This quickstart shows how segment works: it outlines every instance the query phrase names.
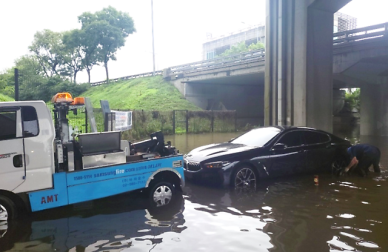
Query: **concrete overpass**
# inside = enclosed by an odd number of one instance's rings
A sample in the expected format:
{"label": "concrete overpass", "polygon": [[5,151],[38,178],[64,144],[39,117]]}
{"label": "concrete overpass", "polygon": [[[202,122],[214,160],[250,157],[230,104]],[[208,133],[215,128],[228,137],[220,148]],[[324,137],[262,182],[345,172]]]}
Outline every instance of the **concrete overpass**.
{"label": "concrete overpass", "polygon": [[[240,118],[244,121],[256,125],[264,125],[264,99],[265,67],[265,50],[259,50],[235,55],[226,58],[201,61],[169,68],[163,71],[164,78],[171,81],[187,99],[204,109],[217,109],[224,108],[237,110]],[[348,87],[364,87],[363,89],[380,84],[388,73],[388,23],[333,34],[333,76],[334,100],[338,94],[337,89]]]}
{"label": "concrete overpass", "polygon": [[[312,89],[310,93],[316,89],[322,91],[324,103],[312,104],[306,100],[312,100],[321,94],[314,94],[305,98],[297,99],[295,87],[289,89],[294,90],[288,96],[287,102],[293,104],[294,109],[287,109],[288,113],[297,109],[296,103],[302,101],[312,106],[311,111],[317,113],[322,109],[326,109],[325,104],[330,110],[330,121],[332,125],[332,99],[333,95],[332,90],[347,87],[358,87],[362,88],[361,117],[361,135],[377,134],[388,135],[388,91],[388,23],[367,27],[334,34],[331,42],[332,46],[332,57],[326,56],[332,60],[331,69],[332,76],[326,86]],[[276,106],[279,112],[279,104],[274,104],[272,110],[265,106],[265,91],[264,87],[266,80],[266,62],[268,55],[265,51],[259,50],[231,56],[226,58],[202,61],[173,67],[155,73],[171,81],[181,92],[186,98],[204,109],[219,109],[224,108],[237,110],[243,119],[255,125],[263,125],[266,111],[273,114]],[[151,73],[143,73],[143,74],[115,79],[110,81],[134,78],[153,75]],[[301,123],[296,120],[286,120],[285,124],[314,126]],[[306,107],[299,112],[294,112],[290,114],[306,115]],[[284,96],[277,85],[278,95]],[[282,124],[281,120],[276,122],[272,120],[272,124]],[[92,85],[98,85],[105,82],[99,82]],[[328,78],[322,73],[323,79]],[[328,88],[330,95],[326,96]],[[323,120],[328,116],[319,118]],[[272,97],[272,102],[276,98]]]}

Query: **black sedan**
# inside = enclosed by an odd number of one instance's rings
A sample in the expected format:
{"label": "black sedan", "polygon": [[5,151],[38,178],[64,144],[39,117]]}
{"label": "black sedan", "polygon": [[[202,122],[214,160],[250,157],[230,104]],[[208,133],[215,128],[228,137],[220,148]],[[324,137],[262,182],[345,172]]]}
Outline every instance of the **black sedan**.
{"label": "black sedan", "polygon": [[196,148],[184,156],[184,165],[186,178],[213,179],[217,179],[227,186],[230,185],[236,188],[243,188],[256,187],[258,180],[273,177],[287,176],[295,174],[306,173],[314,173],[339,169],[346,163],[346,150],[350,145],[349,141],[342,139],[324,131],[303,127],[285,127],[275,126],[273,127],[265,127],[254,129],[228,142],[208,145]]}

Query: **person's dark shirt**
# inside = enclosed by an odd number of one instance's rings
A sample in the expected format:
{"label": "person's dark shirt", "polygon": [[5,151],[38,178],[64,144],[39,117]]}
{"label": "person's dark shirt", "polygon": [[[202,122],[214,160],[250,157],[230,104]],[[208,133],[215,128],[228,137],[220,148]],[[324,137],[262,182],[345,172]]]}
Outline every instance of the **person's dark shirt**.
{"label": "person's dark shirt", "polygon": [[347,151],[351,158],[355,157],[359,160],[362,159],[363,155],[367,155],[374,156],[379,154],[379,152],[380,152],[378,148],[374,146],[366,144],[359,144],[349,147]]}

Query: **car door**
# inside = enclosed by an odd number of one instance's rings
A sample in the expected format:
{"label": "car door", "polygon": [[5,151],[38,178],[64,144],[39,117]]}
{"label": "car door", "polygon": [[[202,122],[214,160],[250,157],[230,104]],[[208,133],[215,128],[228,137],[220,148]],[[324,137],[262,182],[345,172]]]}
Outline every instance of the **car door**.
{"label": "car door", "polygon": [[330,138],[328,134],[321,132],[307,131],[303,131],[304,140],[305,144],[305,151],[306,159],[305,157],[306,165],[306,172],[310,172],[321,171],[326,168],[330,167],[332,161],[330,157],[332,156],[334,148],[331,144]]}
{"label": "car door", "polygon": [[25,171],[24,156],[24,149],[21,125],[21,112],[20,108],[10,107],[2,107],[0,110],[0,189],[11,191],[24,182]]}
{"label": "car door", "polygon": [[301,172],[304,168],[304,155],[303,136],[301,131],[295,130],[286,133],[282,136],[279,139],[270,149],[270,170],[271,176],[285,176]]}

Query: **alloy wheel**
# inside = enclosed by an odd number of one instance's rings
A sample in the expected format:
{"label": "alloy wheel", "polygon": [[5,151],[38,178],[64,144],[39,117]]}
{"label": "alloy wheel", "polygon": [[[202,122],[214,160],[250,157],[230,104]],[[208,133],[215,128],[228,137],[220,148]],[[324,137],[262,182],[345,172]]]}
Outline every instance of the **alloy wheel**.
{"label": "alloy wheel", "polygon": [[3,221],[7,221],[8,219],[8,213],[6,209],[3,205],[0,204],[0,222]]}
{"label": "alloy wheel", "polygon": [[344,172],[344,168],[346,167],[346,163],[345,160],[341,159],[337,159],[332,162],[332,173],[338,175],[342,175]]}
{"label": "alloy wheel", "polygon": [[172,191],[170,187],[166,185],[159,185],[155,190],[153,194],[153,199],[156,204],[157,207],[163,206],[169,204],[172,198]]}
{"label": "alloy wheel", "polygon": [[235,189],[239,190],[252,189],[256,188],[256,175],[252,169],[250,168],[243,168],[239,170],[238,171],[235,176],[235,180],[234,183]]}

